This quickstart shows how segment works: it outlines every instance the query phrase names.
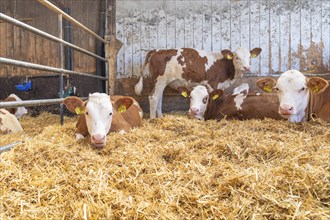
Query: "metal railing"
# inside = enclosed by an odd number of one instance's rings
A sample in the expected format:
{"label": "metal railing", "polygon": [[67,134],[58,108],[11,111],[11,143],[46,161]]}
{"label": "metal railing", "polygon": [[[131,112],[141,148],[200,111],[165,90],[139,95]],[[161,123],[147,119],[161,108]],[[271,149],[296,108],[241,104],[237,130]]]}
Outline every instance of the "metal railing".
{"label": "metal railing", "polygon": [[[18,102],[0,102],[0,108],[4,108],[24,106],[35,106],[56,104],[60,104],[60,121],[63,125],[63,99],[63,73],[71,75],[78,75],[88,77],[95,78],[106,81],[106,93],[109,94],[109,76],[108,59],[104,58],[75,45],[63,40],[62,38],[63,34],[62,32],[63,28],[62,19],[63,17],[77,26],[81,28],[93,36],[107,45],[109,43],[104,39],[76,20],[69,15],[46,0],[36,0],[41,4],[58,14],[58,30],[60,36],[56,37],[15,19],[0,12],[0,19],[19,27],[27,30],[42,37],[46,38],[52,41],[59,43],[60,46],[59,51],[59,68],[42,65],[1,57],[0,58],[0,64],[3,64],[15,66],[40,70],[44,70],[59,73],[60,87],[60,92],[59,90],[60,98],[58,99],[30,100]],[[73,49],[85,54],[93,57],[100,60],[104,61],[106,66],[105,71],[105,77],[90,74],[86,73],[63,69],[63,45],[67,46]]]}

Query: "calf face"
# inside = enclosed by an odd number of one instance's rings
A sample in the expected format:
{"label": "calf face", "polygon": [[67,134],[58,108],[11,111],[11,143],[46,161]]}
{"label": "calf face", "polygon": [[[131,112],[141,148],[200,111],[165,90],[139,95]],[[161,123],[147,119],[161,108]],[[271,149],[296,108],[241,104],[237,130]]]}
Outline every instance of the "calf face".
{"label": "calf face", "polygon": [[[84,114],[84,119],[85,119],[88,132],[90,135],[92,144],[96,147],[103,147],[106,142],[106,136],[110,129],[112,120],[113,110],[112,105],[110,101],[110,97],[108,95],[100,93],[94,93],[90,94],[88,100],[84,102],[80,98],[76,97],[69,97],[64,100],[64,103],[69,111],[79,114]],[[80,126],[84,126],[81,121]],[[79,130],[79,128],[76,129]]]}
{"label": "calf face", "polygon": [[256,58],[261,52],[261,48],[255,48],[250,51],[248,49],[244,48],[238,48],[236,52],[234,53],[233,62],[236,70],[246,71],[250,71],[251,68],[250,63],[250,57]]}
{"label": "calf face", "polygon": [[300,72],[296,70],[290,70],[281,74],[281,76],[276,80],[269,78],[260,79],[256,82],[257,86],[267,92],[271,92],[274,88],[277,93],[279,101],[279,105],[278,109],[279,113],[282,117],[287,119],[292,122],[297,122],[306,121],[308,115],[306,115],[307,109],[309,102],[311,93],[322,93],[328,86],[328,82],[322,78],[316,77],[307,78]]}

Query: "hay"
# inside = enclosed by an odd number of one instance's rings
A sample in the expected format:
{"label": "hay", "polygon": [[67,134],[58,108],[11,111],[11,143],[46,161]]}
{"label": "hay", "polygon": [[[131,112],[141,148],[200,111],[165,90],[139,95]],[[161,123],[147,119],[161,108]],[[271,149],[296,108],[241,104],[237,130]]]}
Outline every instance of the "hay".
{"label": "hay", "polygon": [[100,150],[92,148],[88,138],[79,143],[74,140],[75,118],[65,118],[65,126],[59,126],[59,116],[44,113],[36,118],[26,117],[22,119],[23,133],[6,135],[1,136],[0,146],[23,140],[23,144],[17,145],[12,151],[1,153],[0,172],[0,219],[110,219],[118,218],[129,219],[318,219],[330,219],[330,125],[320,121],[297,124],[291,124],[286,121],[265,120],[206,122],[192,120],[180,115],[167,115],[160,119],[153,120],[145,119],[143,127],[126,134],[113,133],[109,135],[106,147]]}

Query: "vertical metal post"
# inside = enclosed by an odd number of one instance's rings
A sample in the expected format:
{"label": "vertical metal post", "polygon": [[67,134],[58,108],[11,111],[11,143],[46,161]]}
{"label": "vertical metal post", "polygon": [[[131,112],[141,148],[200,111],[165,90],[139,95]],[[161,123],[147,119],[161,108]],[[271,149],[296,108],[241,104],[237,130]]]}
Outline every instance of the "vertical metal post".
{"label": "vertical metal post", "polygon": [[[63,37],[62,19],[62,14],[59,14],[58,17],[58,28],[59,38],[62,39]],[[60,69],[63,69],[63,45],[64,44],[60,43],[59,52],[59,61]],[[59,93],[60,93],[59,97],[62,98],[63,98],[63,71],[61,71],[60,74],[60,79],[59,88],[60,86]],[[61,103],[60,106],[60,121],[61,125],[63,125],[64,119],[63,103]]]}

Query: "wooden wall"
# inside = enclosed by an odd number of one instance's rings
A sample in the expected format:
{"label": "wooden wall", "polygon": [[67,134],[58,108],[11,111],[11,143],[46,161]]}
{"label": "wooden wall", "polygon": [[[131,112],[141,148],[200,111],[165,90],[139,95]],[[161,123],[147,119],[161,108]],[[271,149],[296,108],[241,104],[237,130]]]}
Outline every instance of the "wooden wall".
{"label": "wooden wall", "polygon": [[158,48],[170,48],[191,47],[204,50],[215,51],[227,48],[235,50],[240,46],[251,48],[260,46],[263,50],[260,57],[252,60],[252,72],[257,75],[265,75],[282,72],[291,69],[297,69],[306,72],[319,73],[330,72],[330,0],[288,0],[284,1],[274,0],[173,0],[122,0],[117,2],[117,36],[124,44],[119,52],[117,60],[117,71],[118,77],[138,76],[145,55],[148,50]]}
{"label": "wooden wall", "polygon": [[[23,29],[19,28],[0,20],[0,56],[7,58],[16,59],[29,62],[56,67],[59,67],[59,44],[40,37]],[[0,11],[5,14],[51,34],[58,37],[58,18],[56,14],[36,1],[32,0],[0,0]],[[56,1],[49,1],[58,6],[55,2],[59,2],[65,6],[71,8],[71,16],[98,34],[99,24],[100,0],[58,0]],[[74,25],[72,29],[73,37],[73,43],[78,46],[95,53],[96,42],[94,38],[84,31]],[[74,70],[90,73],[95,73],[96,69],[95,62],[95,58],[90,57],[79,52],[73,51],[73,60]],[[40,71],[4,65],[0,65],[0,76],[30,76],[38,74],[50,74]]]}

